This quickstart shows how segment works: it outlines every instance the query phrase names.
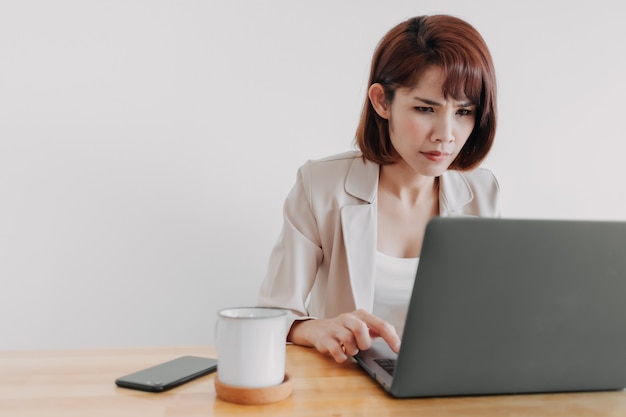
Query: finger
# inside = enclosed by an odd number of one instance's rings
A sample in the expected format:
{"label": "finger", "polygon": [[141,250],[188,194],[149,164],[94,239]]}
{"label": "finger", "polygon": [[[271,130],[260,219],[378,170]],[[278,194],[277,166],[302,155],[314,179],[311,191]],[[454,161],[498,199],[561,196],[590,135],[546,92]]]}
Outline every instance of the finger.
{"label": "finger", "polygon": [[354,313],[368,326],[370,335],[374,337],[382,337],[394,352],[398,353],[400,346],[400,339],[395,329],[395,327],[388,322],[363,310],[358,310]]}
{"label": "finger", "polygon": [[352,329],[354,327],[362,327],[366,338],[370,339],[367,327],[362,321],[354,318],[348,318],[343,324],[340,331],[336,332],[335,339],[341,348],[342,352],[347,356],[355,356],[359,351],[359,342],[355,334]]}
{"label": "finger", "polygon": [[348,356],[354,356],[359,353],[360,349],[354,338],[353,337],[350,341],[342,343],[341,347],[342,347],[343,352]]}
{"label": "finger", "polygon": [[336,362],[341,363],[347,360],[349,355],[355,350],[355,344],[353,335],[347,328],[342,325],[334,328],[319,339],[315,347],[316,347],[319,352],[330,354]]}
{"label": "finger", "polygon": [[337,363],[341,363],[345,362],[348,358],[348,356],[344,350],[343,346],[340,341],[334,339],[326,343],[323,349],[329,354],[330,354]]}
{"label": "finger", "polygon": [[354,356],[358,354],[360,350],[358,346],[357,345],[353,345],[349,346],[344,345],[343,348],[344,352],[349,356]]}
{"label": "finger", "polygon": [[346,353],[347,353],[353,356],[357,354],[359,350],[367,350],[371,346],[372,340],[369,327],[365,321],[354,315],[348,315],[343,325],[349,330],[349,338],[342,339]]}

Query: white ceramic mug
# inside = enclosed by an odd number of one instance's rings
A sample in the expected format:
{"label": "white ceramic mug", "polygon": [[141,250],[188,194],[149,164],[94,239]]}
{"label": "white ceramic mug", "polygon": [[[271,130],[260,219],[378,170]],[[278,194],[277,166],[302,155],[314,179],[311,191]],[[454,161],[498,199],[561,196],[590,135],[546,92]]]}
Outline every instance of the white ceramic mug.
{"label": "white ceramic mug", "polygon": [[285,375],[286,314],[284,310],[260,307],[238,307],[219,310],[216,326],[216,345],[218,360],[218,366],[217,377],[221,383],[237,387],[254,388],[269,387],[283,383]]}

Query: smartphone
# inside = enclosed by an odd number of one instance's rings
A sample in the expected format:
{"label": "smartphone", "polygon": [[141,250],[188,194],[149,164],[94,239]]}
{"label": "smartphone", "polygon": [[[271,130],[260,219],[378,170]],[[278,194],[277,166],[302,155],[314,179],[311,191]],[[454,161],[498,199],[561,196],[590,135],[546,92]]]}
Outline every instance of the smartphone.
{"label": "smartphone", "polygon": [[217,359],[192,356],[183,356],[178,358],[141,370],[119,378],[115,380],[116,385],[120,387],[152,392],[162,392],[170,389],[217,370]]}

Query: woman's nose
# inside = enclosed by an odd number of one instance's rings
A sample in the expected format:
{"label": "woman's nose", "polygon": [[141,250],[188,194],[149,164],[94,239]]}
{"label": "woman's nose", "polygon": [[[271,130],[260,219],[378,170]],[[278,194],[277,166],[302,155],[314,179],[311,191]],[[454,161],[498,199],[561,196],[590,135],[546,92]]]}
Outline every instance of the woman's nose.
{"label": "woman's nose", "polygon": [[453,126],[453,122],[450,116],[446,115],[441,115],[437,120],[433,130],[432,140],[436,142],[442,142],[446,143],[454,141]]}

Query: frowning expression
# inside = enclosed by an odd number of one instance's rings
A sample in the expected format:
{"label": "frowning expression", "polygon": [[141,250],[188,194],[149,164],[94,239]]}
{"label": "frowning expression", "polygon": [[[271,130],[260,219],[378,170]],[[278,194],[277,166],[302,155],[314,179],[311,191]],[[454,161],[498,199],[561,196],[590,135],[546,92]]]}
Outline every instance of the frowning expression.
{"label": "frowning expression", "polygon": [[426,71],[414,87],[396,89],[392,102],[386,104],[385,109],[376,109],[378,113],[389,121],[389,132],[391,143],[401,158],[399,162],[416,174],[427,176],[439,176],[450,166],[466,142],[474,128],[476,116],[476,105],[465,97],[452,98],[444,96],[442,87],[445,79],[443,71],[435,66]]}

